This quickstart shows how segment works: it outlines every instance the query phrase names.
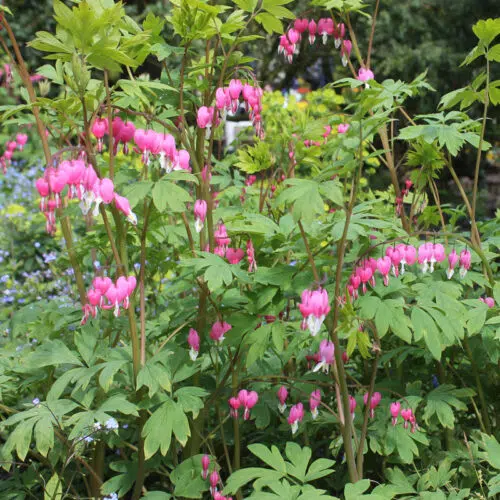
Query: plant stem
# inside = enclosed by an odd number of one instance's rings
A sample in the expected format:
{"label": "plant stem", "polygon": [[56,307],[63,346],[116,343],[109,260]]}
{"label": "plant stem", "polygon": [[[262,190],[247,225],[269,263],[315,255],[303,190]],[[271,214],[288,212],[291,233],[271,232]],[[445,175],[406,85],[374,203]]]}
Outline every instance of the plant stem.
{"label": "plant stem", "polygon": [[482,121],[481,131],[476,160],[475,170],[473,191],[472,200],[472,209],[471,218],[475,221],[479,175],[482,153],[482,148],[484,140],[489,102],[489,87],[490,71],[489,60],[486,56],[486,79],[484,93],[484,107]]}
{"label": "plant stem", "polygon": [[375,347],[375,356],[372,364],[372,368],[368,393],[368,402],[365,406],[364,416],[358,448],[357,453],[357,469],[359,478],[363,478],[364,450],[364,445],[367,435],[369,418],[371,397],[372,397],[374,389],[379,358],[381,353],[379,340],[377,335],[376,328],[372,325],[375,341],[378,343]]}
{"label": "plant stem", "polygon": [[145,278],[146,256],[146,249],[147,231],[152,200],[148,205],[148,201],[144,201],[144,224],[141,236],[140,268],[139,279],[140,303],[140,360],[142,367],[145,363],[146,359],[146,331],[145,298]]}
{"label": "plant stem", "polygon": [[[350,198],[346,213],[346,219],[342,235],[337,247],[337,265],[336,270],[333,316],[331,320],[329,315],[327,324],[332,341],[335,347],[334,353],[336,366],[338,373],[338,381],[342,399],[344,415],[350,414],[349,409],[349,394],[346,380],[346,376],[340,348],[340,344],[337,332],[337,327],[339,316],[339,299],[342,280],[342,272],[347,243],[347,236],[350,222],[355,203],[358,185],[361,174],[363,164],[362,149],[362,130],[360,121],[360,138],[359,167],[354,174],[353,179]],[[353,483],[359,480],[354,454],[351,436],[352,436],[352,421],[348,417],[341,428],[350,480]]]}
{"label": "plant stem", "polygon": [[299,219],[298,224],[308,257],[317,286],[319,286],[320,282],[320,278],[315,264],[313,255],[310,249],[310,248],[307,237],[302,224],[301,219],[300,221]]}
{"label": "plant stem", "polygon": [[479,371],[470,346],[468,339],[467,333],[465,333],[462,343],[464,347],[467,356],[471,365],[472,370],[476,381],[476,387],[478,394],[481,406],[481,413],[485,429],[488,434],[491,434],[491,424],[490,420],[486,401],[482,384],[480,378]]}
{"label": "plant stem", "polygon": [[372,49],[375,30],[376,21],[378,13],[379,8],[380,0],[376,0],[376,3],[374,11],[372,18],[372,22],[370,36],[368,45],[367,56],[367,60],[366,64],[367,68],[370,68],[371,56]]}
{"label": "plant stem", "polygon": [[109,176],[112,181],[114,178],[114,158],[113,135],[112,112],[110,91],[109,87],[108,72],[106,69],[104,72],[104,82],[106,94],[107,117],[108,121],[108,143],[109,165]]}

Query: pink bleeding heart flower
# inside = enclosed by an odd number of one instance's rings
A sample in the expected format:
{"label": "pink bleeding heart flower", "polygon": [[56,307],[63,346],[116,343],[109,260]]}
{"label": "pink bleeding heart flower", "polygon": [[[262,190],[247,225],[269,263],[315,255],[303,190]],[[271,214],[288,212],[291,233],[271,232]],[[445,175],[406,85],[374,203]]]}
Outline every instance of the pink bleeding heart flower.
{"label": "pink bleeding heart flower", "polygon": [[188,151],[184,150],[179,150],[177,154],[177,162],[175,166],[174,165],[174,170],[182,170],[191,171],[190,162],[190,155]]}
{"label": "pink bleeding heart flower", "polygon": [[[380,403],[382,396],[380,392],[374,392],[371,397],[369,406],[370,410],[370,418],[374,418],[375,410],[379,403]],[[365,406],[366,405],[368,404],[368,393],[365,393],[363,398]]]}
{"label": "pink bleeding heart flower", "polygon": [[459,264],[460,262],[460,278],[464,278],[471,265],[471,254],[469,250],[465,249],[460,252]]}
{"label": "pink bleeding heart flower", "polygon": [[196,360],[199,352],[200,346],[200,338],[198,332],[192,328],[190,328],[188,336],[188,343],[190,347],[190,353],[189,351],[190,358],[193,362]]}
{"label": "pink bleeding heart flower", "polygon": [[20,133],[16,135],[16,142],[18,146],[20,151],[23,151],[25,144],[27,143],[28,137],[26,134]]}
{"label": "pink bleeding heart flower", "polygon": [[248,272],[256,271],[257,269],[257,265],[255,257],[255,248],[254,250],[253,244],[251,240],[248,240],[246,246],[247,259],[249,264]]}
{"label": "pink bleeding heart flower", "polygon": [[124,144],[123,149],[124,154],[128,153],[128,144],[134,137],[136,129],[134,123],[126,121],[123,125],[120,130],[120,142]]}
{"label": "pink bleeding heart flower", "polygon": [[303,301],[299,304],[299,308],[306,324],[312,336],[315,336],[319,331],[327,315],[330,311],[328,293],[322,288],[313,291],[305,289],[302,293],[301,300]]}
{"label": "pink bleeding heart flower", "polygon": [[494,298],[490,297],[480,297],[479,300],[484,303],[489,307],[487,308],[492,308],[496,305],[495,304]]}
{"label": "pink bleeding heart flower", "polygon": [[311,414],[313,419],[316,419],[319,413],[318,408],[321,403],[321,392],[318,388],[317,390],[313,391],[310,396],[309,403]]}
{"label": "pink bleeding heart flower", "polygon": [[350,126],[350,125],[346,123],[342,123],[337,126],[337,132],[340,134],[344,134],[349,130]]}
{"label": "pink bleeding heart flower", "polygon": [[228,236],[226,228],[224,224],[220,223],[214,234],[216,244],[225,248],[230,244],[231,240]]}
{"label": "pink bleeding heart flower", "polygon": [[295,46],[300,39],[300,34],[296,29],[292,28],[287,32],[287,36],[289,41],[292,45],[293,46]]}
{"label": "pink bleeding heart flower", "polygon": [[205,481],[207,479],[208,475],[208,471],[210,464],[210,457],[206,454],[202,457],[201,461],[202,469],[202,477]]}
{"label": "pink bleeding heart flower", "polygon": [[358,74],[357,79],[362,82],[367,82],[374,79],[374,74],[370,69],[364,68],[360,68],[358,72]]}
{"label": "pink bleeding heart flower", "polygon": [[291,407],[289,415],[287,420],[291,428],[292,434],[295,434],[297,432],[299,423],[303,420],[304,414],[304,409],[302,403],[298,403]]}
{"label": "pink bleeding heart flower", "polygon": [[251,391],[249,392],[245,390],[241,390],[238,394],[238,398],[241,404],[244,408],[244,412],[243,416],[244,420],[248,420],[250,417],[250,411],[255,405],[258,401],[258,393],[255,391]]}
{"label": "pink bleeding heart flower", "polygon": [[95,277],[92,283],[92,285],[95,289],[100,291],[101,295],[105,295],[107,291],[110,287],[112,284],[112,280],[108,277]]}
{"label": "pink bleeding heart flower", "polygon": [[341,52],[340,50],[342,64],[344,67],[347,66],[350,56],[352,48],[352,42],[349,40],[344,40],[342,41]]}
{"label": "pink bleeding heart flower", "polygon": [[315,21],[313,20],[311,20],[308,25],[309,38],[309,42],[311,45],[314,44],[316,37],[317,29],[317,25]]}
{"label": "pink bleeding heart flower", "polygon": [[206,200],[200,199],[195,201],[194,207],[195,225],[195,229],[197,233],[200,233],[204,226],[204,222],[206,217],[207,209],[207,205]]}
{"label": "pink bleeding heart flower", "polygon": [[286,402],[288,395],[288,391],[285,386],[281,386],[278,390],[277,395],[279,402],[278,406],[279,412],[283,414],[287,407]]}
{"label": "pink bleeding heart flower", "polygon": [[414,265],[417,260],[417,252],[416,248],[412,245],[398,244],[396,247],[399,251],[402,257],[401,262],[401,274],[405,274],[405,265]]}
{"label": "pink bleeding heart flower", "polygon": [[392,421],[392,425],[395,426],[397,423],[398,418],[401,408],[401,404],[398,400],[398,402],[395,402],[391,403],[390,408],[391,417]]}
{"label": "pink bleeding heart flower", "polygon": [[433,245],[433,257],[435,262],[438,263],[443,262],[446,258],[446,254],[445,249],[443,245],[439,243]]}
{"label": "pink bleeding heart flower", "polygon": [[351,395],[349,395],[349,409],[351,417],[351,420],[354,420],[355,416],[355,412],[357,405],[356,399]]}
{"label": "pink bleeding heart flower", "polygon": [[389,256],[385,256],[378,259],[377,260],[377,268],[380,273],[383,277],[383,282],[385,286],[389,286],[389,275],[392,263],[392,262]]}
{"label": "pink bleeding heart flower", "polygon": [[308,20],[304,18],[305,19],[295,19],[294,24],[294,28],[300,35],[308,29]]}
{"label": "pink bleeding heart flower", "polygon": [[213,107],[202,106],[198,109],[197,116],[197,124],[199,128],[204,129],[210,127],[213,121],[214,115],[214,111]]}
{"label": "pink bleeding heart flower", "polygon": [[210,475],[209,479],[210,485],[210,492],[213,497],[217,491],[217,486],[220,480],[220,478],[219,473],[215,469]]}
{"label": "pink bleeding heart flower", "polygon": [[334,344],[330,341],[325,339],[321,341],[319,348],[319,361],[314,368],[312,372],[316,372],[322,369],[327,374],[329,370],[329,367],[333,364],[334,360]]}
{"label": "pink bleeding heart flower", "polygon": [[235,249],[228,247],[226,250],[225,255],[227,259],[230,264],[238,264],[243,258],[245,254],[244,250],[242,249]]}
{"label": "pink bleeding heart flower", "polygon": [[457,265],[459,261],[459,257],[455,249],[453,249],[448,256],[448,268],[446,272],[447,278],[451,279],[454,274],[456,265]]}
{"label": "pink bleeding heart flower", "polygon": [[93,135],[97,138],[98,142],[98,152],[101,152],[103,143],[102,139],[108,131],[108,120],[105,118],[96,118],[94,122],[91,127],[91,131]]}
{"label": "pink bleeding heart flower", "polygon": [[238,397],[231,397],[228,402],[230,409],[230,416],[237,419],[239,416],[239,409],[242,403]]}
{"label": "pink bleeding heart flower", "polygon": [[232,329],[232,326],[225,322],[221,321],[217,321],[212,326],[210,334],[210,338],[216,342],[219,346],[224,341],[224,337],[225,333],[226,333]]}
{"label": "pink bleeding heart flower", "polygon": [[134,225],[137,225],[137,219],[136,215],[132,212],[129,201],[128,199],[115,193],[114,198],[115,204],[117,209],[124,214],[127,219]]}
{"label": "pink bleeding heart flower", "polygon": [[413,434],[418,427],[415,416],[411,408],[407,408],[409,409],[402,409],[400,413],[404,421],[404,428],[407,429],[409,425],[410,423],[411,425],[411,431]]}
{"label": "pink bleeding heart flower", "polygon": [[431,259],[431,252],[427,244],[425,243],[421,245],[420,244],[418,251],[418,263],[422,265],[422,271],[424,274],[428,271],[429,267],[429,263]]}
{"label": "pink bleeding heart flower", "polygon": [[226,106],[226,96],[224,88],[217,88],[216,91],[216,97],[215,95],[216,103],[216,108],[220,111],[224,110]]}

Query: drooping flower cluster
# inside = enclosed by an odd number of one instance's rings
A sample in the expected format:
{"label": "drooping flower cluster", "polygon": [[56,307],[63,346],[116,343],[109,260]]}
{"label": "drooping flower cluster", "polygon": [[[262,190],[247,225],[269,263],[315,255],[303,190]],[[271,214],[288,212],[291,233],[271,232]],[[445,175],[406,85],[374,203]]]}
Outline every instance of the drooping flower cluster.
{"label": "drooping flower cluster", "polygon": [[119,316],[121,307],[128,310],[130,296],[133,292],[136,286],[136,277],[132,275],[127,277],[121,275],[114,284],[110,277],[95,277],[92,283],[92,287],[87,292],[87,303],[83,307],[84,315],[80,324],[85,324],[90,316],[95,318],[99,308],[106,309],[113,309],[115,318]]}
{"label": "drooping flower cluster", "polygon": [[227,111],[236,112],[240,104],[240,98],[242,98],[250,118],[252,120],[256,135],[263,140],[264,136],[261,113],[262,109],[262,99],[263,91],[260,87],[251,85],[250,83],[243,83],[238,79],[232,79],[227,87],[220,87],[216,89],[215,100],[215,106],[201,106],[197,112],[197,124],[199,128],[208,129],[212,126],[218,126],[221,120],[223,120]]}
{"label": "drooping flower cluster", "polygon": [[0,166],[4,174],[6,173],[9,164],[16,149],[19,149],[19,151],[22,151],[28,139],[27,135],[23,133],[16,134],[15,140],[7,141],[5,145],[5,149],[3,153],[0,157]]}
{"label": "drooping flower cluster", "polygon": [[407,429],[411,424],[411,432],[413,433],[418,429],[418,425],[416,421],[416,418],[411,408],[401,409],[401,404],[399,401],[391,403],[390,408],[391,418],[391,422],[393,426],[397,425],[399,414],[403,418],[404,424],[404,428]]}
{"label": "drooping flower cluster", "polygon": [[293,28],[289,29],[286,34],[281,35],[278,49],[278,53],[283,55],[289,63],[293,63],[293,56],[299,53],[299,47],[302,36],[306,31],[308,34],[308,40],[310,45],[314,45],[317,35],[321,36],[323,44],[327,43],[328,37],[333,37],[335,48],[340,50],[341,59],[343,66],[347,66],[350,56],[352,48],[352,42],[345,38],[346,30],[344,23],[340,23],[336,24],[332,18],[320,18],[317,23],[314,19],[309,20],[304,18],[295,20]]}
{"label": "drooping flower cluster", "polygon": [[[117,154],[120,143],[123,144],[123,153],[128,154],[129,149],[128,144],[134,137],[136,129],[134,123],[129,121],[124,122],[118,115],[112,121],[113,149],[113,154]],[[98,142],[97,148],[98,152],[102,152],[104,135],[105,136],[109,134],[109,122],[107,118],[101,118],[97,117],[91,127],[91,132],[97,140]]]}
{"label": "drooping flower cluster", "polygon": [[242,388],[239,392],[237,397],[231,397],[228,402],[229,404],[231,417],[238,419],[239,415],[239,408],[243,407],[243,420],[249,420],[250,414],[251,409],[255,406],[258,401],[258,393],[255,391],[248,391]]}
{"label": "drooping flower cluster", "polygon": [[[383,278],[384,286],[389,286],[389,276],[391,272],[396,277],[405,273],[407,266],[411,266],[417,263],[421,265],[422,273],[433,272],[436,264],[441,263],[446,260],[446,252],[444,246],[439,243],[426,242],[420,245],[418,250],[412,245],[403,244],[387,247],[384,256],[377,259],[372,257],[365,259],[355,268],[348,281],[347,290],[352,300],[358,299],[360,286],[362,293],[366,293],[368,283],[372,286],[376,285],[375,273],[378,271]],[[455,266],[460,263],[460,278],[464,277],[470,268],[471,262],[471,255],[469,249],[463,249],[458,256],[454,248],[448,256],[448,268],[446,274],[449,280],[453,277]]]}
{"label": "drooping flower cluster", "polygon": [[211,460],[209,456],[205,454],[201,459],[201,464],[202,468],[201,475],[203,480],[209,480],[210,486],[210,494],[214,500],[232,500],[232,497],[226,497],[221,494],[218,490],[218,486],[220,482],[220,477],[219,473],[215,467],[209,476],[209,469]]}
{"label": "drooping flower cluster", "polygon": [[77,197],[80,201],[80,207],[84,215],[88,214],[94,204],[92,215],[98,216],[100,204],[109,204],[114,201],[117,209],[124,214],[131,223],[135,225],[138,221],[135,215],[131,210],[129,202],[126,198],[117,194],[114,190],[114,185],[110,178],[99,179],[92,165],[86,165],[84,161],[80,159],[62,161],[57,168],[50,167],[45,170],[44,176],[38,179],[35,184],[41,197],[40,208],[47,220],[46,226],[47,232],[54,233],[56,228],[55,224],[56,220],[55,211],[62,206],[62,193],[65,187],[68,187],[67,195],[69,199]]}
{"label": "drooping flower cluster", "polygon": [[[161,168],[169,173],[173,170],[182,170],[191,171],[189,152],[183,149],[177,150],[174,137],[170,134],[161,133],[150,129],[146,129],[136,128],[132,122],[125,122],[119,117],[115,117],[112,122],[113,146],[113,154],[117,153],[119,145],[123,143],[123,151],[126,155],[129,150],[128,142],[135,141],[134,151],[141,154],[142,158],[142,162],[146,165],[150,164],[152,156],[158,159]],[[97,150],[102,153],[103,143],[103,139],[109,132],[109,123],[107,118],[100,118],[96,118],[91,127],[91,133],[97,140]]]}
{"label": "drooping flower cluster", "polygon": [[400,196],[396,197],[395,201],[396,203],[396,212],[398,216],[400,216],[402,212],[403,208],[404,197],[409,193],[414,183],[410,180],[408,178],[405,182],[405,186],[406,187],[401,190]]}
{"label": "drooping flower cluster", "polygon": [[320,330],[321,326],[330,310],[328,294],[325,290],[321,288],[313,291],[307,289],[302,292],[301,301],[299,308],[303,318],[302,325],[302,329],[308,328],[312,336],[315,336]]}

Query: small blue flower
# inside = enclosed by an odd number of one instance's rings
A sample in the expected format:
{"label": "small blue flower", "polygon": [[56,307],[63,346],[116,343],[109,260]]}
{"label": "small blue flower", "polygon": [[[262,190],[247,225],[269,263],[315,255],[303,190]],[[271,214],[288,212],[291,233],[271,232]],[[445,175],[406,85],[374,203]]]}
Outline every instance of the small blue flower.
{"label": "small blue flower", "polygon": [[107,430],[115,430],[119,428],[119,424],[118,424],[117,420],[111,417],[105,422],[105,426]]}
{"label": "small blue flower", "polygon": [[434,388],[436,388],[440,385],[438,379],[436,375],[433,375],[432,378],[432,384]]}
{"label": "small blue flower", "polygon": [[38,407],[40,404],[40,399],[38,398],[34,398],[32,401],[33,405]]}

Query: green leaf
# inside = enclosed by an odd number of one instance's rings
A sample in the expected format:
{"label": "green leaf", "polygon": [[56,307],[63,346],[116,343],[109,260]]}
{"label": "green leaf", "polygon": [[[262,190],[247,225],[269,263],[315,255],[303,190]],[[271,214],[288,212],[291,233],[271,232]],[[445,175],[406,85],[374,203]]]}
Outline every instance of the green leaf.
{"label": "green leaf", "polygon": [[36,443],[36,448],[40,453],[42,455],[46,457],[50,449],[52,449],[54,445],[54,432],[52,423],[51,419],[48,415],[38,420],[34,428],[34,435]]}
{"label": "green leaf", "polygon": [[479,303],[478,306],[471,309],[466,313],[467,328],[470,335],[473,335],[480,332],[485,323],[488,307],[484,304]]}
{"label": "green leaf", "polygon": [[275,470],[285,474],[287,469],[286,468],[286,464],[279,451],[276,446],[272,445],[270,449],[262,444],[259,443],[255,444],[248,445],[249,451]]}
{"label": "green leaf", "polygon": [[262,358],[267,349],[271,332],[274,324],[265,324],[248,335],[247,340],[250,347],[248,351],[246,363],[247,368],[254,364],[258,360]]}
{"label": "green leaf", "polygon": [[320,194],[319,189],[320,185],[316,182],[312,180],[293,178],[285,181],[287,186],[276,199],[276,204],[280,204],[293,203],[293,215],[296,222],[300,219],[307,223],[311,222],[320,214],[324,214],[324,203]]}
{"label": "green leaf", "polygon": [[170,401],[167,401],[160,406],[149,418],[143,428],[142,435],[145,439],[144,444],[144,449],[146,460],[153,456],[159,449],[162,455],[166,455],[170,447],[173,421],[171,414],[172,406]]}
{"label": "green leaf", "polygon": [[301,448],[297,443],[291,442],[287,442],[285,450],[286,455],[292,464],[286,466],[288,473],[296,478],[303,483],[305,480],[307,467],[309,463],[312,453],[311,449],[307,447]]}
{"label": "green leaf", "polygon": [[276,33],[283,33],[283,26],[281,22],[278,18],[271,14],[263,12],[257,15],[255,18],[256,21],[263,26],[267,33],[271,34]]}
{"label": "green leaf", "polygon": [[124,191],[124,195],[129,201],[131,208],[134,208],[139,202],[144,200],[149,194],[153,186],[153,181],[138,181],[127,187]]}
{"label": "green leaf", "polygon": [[168,208],[173,212],[185,212],[186,208],[186,203],[191,202],[192,198],[186,190],[174,183],[164,179],[163,179],[155,183],[153,190],[153,200],[156,207],[160,212],[165,212]]}
{"label": "green leaf", "polygon": [[310,466],[308,470],[304,481],[309,482],[331,474],[335,471],[332,468],[335,463],[334,460],[323,458],[321,458],[314,461]]}
{"label": "green leaf", "polygon": [[497,440],[493,436],[489,436],[485,434],[482,434],[484,445],[485,443],[486,459],[491,466],[500,471],[500,445]]}
{"label": "green leaf", "polygon": [[63,500],[63,496],[62,481],[55,472],[45,486],[44,495],[44,500]]}
{"label": "green leaf", "polygon": [[224,495],[233,494],[243,486],[252,481],[259,478],[264,479],[269,482],[279,480],[286,474],[286,473],[262,468],[252,467],[254,468],[249,468],[237,470],[230,476],[226,482],[226,485],[223,491]]}
{"label": "green leaf", "polygon": [[487,54],[487,58],[492,61],[499,62],[500,62],[500,44],[496,44],[496,45],[490,48]]}
{"label": "green leaf", "polygon": [[183,387],[178,389],[174,394],[182,408],[185,413],[191,412],[194,418],[198,417],[199,412],[204,406],[203,398],[209,394],[206,390],[199,387]]}
{"label": "green leaf", "polygon": [[350,483],[346,485],[344,490],[345,500],[357,500],[370,486],[370,480],[364,479],[353,484]]}
{"label": "green leaf", "polygon": [[102,403],[99,410],[105,412],[119,412],[126,415],[131,415],[138,416],[137,406],[127,400],[125,395],[120,394],[111,397]]}
{"label": "green leaf", "polygon": [[170,392],[171,390],[171,373],[166,367],[152,359],[149,359],[141,369],[137,377],[137,389],[145,386],[149,388],[148,394],[151,399],[157,392],[161,388]]}
{"label": "green leaf", "polygon": [[487,46],[500,34],[500,18],[493,19],[489,18],[490,19],[482,20],[478,21],[472,28],[474,33],[483,44]]}
{"label": "green leaf", "polygon": [[46,366],[55,366],[65,364],[82,365],[81,361],[78,358],[61,340],[49,340],[37,348],[35,352],[30,355],[27,360],[28,365],[32,368],[38,368]]}
{"label": "green leaf", "polygon": [[[202,478],[201,474],[202,470],[201,465],[201,460],[203,456],[201,454],[189,458],[180,464],[171,472],[170,477],[171,482],[175,485],[174,494],[176,498],[202,498],[202,493],[208,490],[208,482]],[[214,460],[212,456],[210,460]]]}
{"label": "green leaf", "polygon": [[418,307],[414,306],[412,310],[411,318],[414,330],[415,341],[417,341],[423,338],[429,350],[435,359],[439,360],[441,356],[441,343],[439,331],[432,317],[425,311]]}
{"label": "green leaf", "polygon": [[109,361],[105,363],[103,368],[99,376],[99,383],[106,393],[111,387],[115,374],[121,369],[123,365],[127,363],[127,360],[117,360],[113,361]]}
{"label": "green leaf", "polygon": [[238,7],[246,12],[253,12],[255,9],[257,5],[258,1],[256,0],[233,0],[233,1]]}

